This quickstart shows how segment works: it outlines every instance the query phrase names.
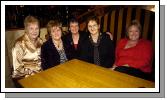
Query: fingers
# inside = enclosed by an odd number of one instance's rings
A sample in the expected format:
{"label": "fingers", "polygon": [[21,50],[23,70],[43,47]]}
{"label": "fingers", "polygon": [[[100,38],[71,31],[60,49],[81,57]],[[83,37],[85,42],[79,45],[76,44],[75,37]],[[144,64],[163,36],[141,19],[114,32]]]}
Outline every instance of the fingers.
{"label": "fingers", "polygon": [[111,40],[113,40],[113,36],[112,33],[108,32],[105,33],[109,35]]}

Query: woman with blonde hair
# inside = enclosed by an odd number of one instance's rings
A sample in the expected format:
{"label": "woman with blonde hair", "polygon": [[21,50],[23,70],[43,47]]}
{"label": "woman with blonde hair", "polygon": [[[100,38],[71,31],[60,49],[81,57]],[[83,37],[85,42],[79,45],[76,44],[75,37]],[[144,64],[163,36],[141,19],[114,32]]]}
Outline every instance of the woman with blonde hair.
{"label": "woman with blonde hair", "polygon": [[13,48],[12,49],[13,63],[13,67],[12,78],[17,79],[24,78],[39,72],[41,71],[40,63],[41,65],[40,56],[40,48],[42,44],[42,40],[38,37],[39,35],[39,23],[38,19],[32,16],[27,16],[24,21],[25,33],[24,35],[17,39],[15,44]]}
{"label": "woman with blonde hair", "polygon": [[140,37],[141,33],[141,27],[140,23],[136,20],[133,20],[127,28],[127,36],[128,38],[121,39],[117,45],[116,50],[116,59],[114,65],[112,69],[116,70],[117,71],[123,72],[134,76],[140,77],[146,79],[151,79],[151,74],[152,68],[151,64],[153,53],[151,42],[145,39],[141,39]]}
{"label": "woman with blonde hair", "polygon": [[42,45],[41,50],[41,63],[42,63],[41,65],[44,70],[55,66],[59,64],[63,63],[71,59],[72,59],[72,50],[70,46],[69,45],[68,43],[67,45],[65,41],[64,43],[64,38],[62,38],[62,26],[61,22],[60,22],[57,20],[52,20],[48,22],[47,27],[48,32],[50,36],[48,40]]}

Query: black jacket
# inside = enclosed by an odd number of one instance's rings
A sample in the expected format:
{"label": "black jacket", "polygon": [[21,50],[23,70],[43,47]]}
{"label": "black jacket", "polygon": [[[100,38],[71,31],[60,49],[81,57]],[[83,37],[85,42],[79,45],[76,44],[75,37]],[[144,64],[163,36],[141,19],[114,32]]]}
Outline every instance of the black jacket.
{"label": "black jacket", "polygon": [[[99,51],[100,63],[100,65],[107,68],[112,67],[112,66],[114,62],[115,57],[115,53],[114,51],[115,51],[113,42],[110,38],[109,35],[108,35],[104,33],[101,34],[100,43],[98,47]],[[82,46],[81,47],[81,53],[79,59],[82,60],[92,63],[94,63],[94,48],[90,41],[90,35],[84,42]]]}
{"label": "black jacket", "polygon": [[78,43],[77,48],[76,50],[74,47],[74,43],[72,37],[72,33],[68,33],[65,37],[64,35],[65,41],[68,42],[66,43],[70,45],[70,49],[71,47],[74,53],[73,52],[73,56],[76,58],[78,58],[80,54],[81,46],[84,42],[85,38],[87,38],[88,34],[89,33],[85,32],[79,31],[79,36],[80,34]]}
{"label": "black jacket", "polygon": [[[41,66],[44,70],[55,66],[59,64],[60,64],[60,57],[58,52],[56,48],[53,43],[52,39],[50,37],[41,47]],[[69,43],[68,45],[65,41],[64,43],[64,39],[62,38],[64,48],[67,59],[69,60],[73,58],[72,51],[72,50],[69,45]]]}

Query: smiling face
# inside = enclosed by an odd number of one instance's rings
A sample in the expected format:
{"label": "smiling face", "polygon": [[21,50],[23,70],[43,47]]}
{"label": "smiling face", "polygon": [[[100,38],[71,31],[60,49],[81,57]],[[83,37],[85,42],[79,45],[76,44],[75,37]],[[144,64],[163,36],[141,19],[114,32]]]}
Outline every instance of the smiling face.
{"label": "smiling face", "polygon": [[88,29],[91,34],[94,35],[99,33],[100,25],[98,25],[96,21],[92,20],[91,19],[88,23]]}
{"label": "smiling face", "polygon": [[30,39],[33,40],[37,39],[37,38],[39,34],[39,26],[37,22],[33,22],[35,23],[28,23],[26,28],[26,32]]}
{"label": "smiling face", "polygon": [[51,35],[52,39],[56,40],[57,41],[61,39],[62,31],[60,27],[54,26],[51,28]]}
{"label": "smiling face", "polygon": [[77,22],[70,22],[70,30],[72,34],[78,34],[79,30],[79,26]]}
{"label": "smiling face", "polygon": [[135,25],[133,25],[129,27],[128,31],[128,35],[129,39],[135,41],[139,40],[140,35],[140,31],[138,27]]}

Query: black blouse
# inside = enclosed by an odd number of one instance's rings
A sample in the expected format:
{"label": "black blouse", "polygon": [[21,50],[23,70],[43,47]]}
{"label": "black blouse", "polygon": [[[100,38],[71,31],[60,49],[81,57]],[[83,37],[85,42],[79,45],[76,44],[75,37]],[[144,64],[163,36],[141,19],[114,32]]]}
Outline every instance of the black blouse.
{"label": "black blouse", "polygon": [[[100,61],[100,66],[106,67],[107,68],[112,67],[113,63],[114,63],[115,55],[115,51],[113,42],[110,38],[108,34],[104,33],[102,33],[100,37],[100,42],[98,46],[98,49]],[[90,35],[84,42],[81,47],[81,49],[79,59],[82,60],[92,63],[94,63],[94,46],[91,42],[90,37]]]}
{"label": "black blouse", "polygon": [[[55,66],[59,64],[60,64],[60,56],[55,46],[54,45],[54,44],[51,38],[49,38],[41,47],[41,66],[44,70]],[[63,38],[62,38],[64,50],[66,55],[67,59],[70,60],[73,58],[72,49],[66,42],[65,43]]]}
{"label": "black blouse", "polygon": [[72,37],[72,33],[68,33],[65,37],[64,35],[65,40],[67,43],[67,45],[68,43],[70,47],[71,47],[73,51],[73,56],[76,58],[78,58],[80,54],[81,45],[84,43],[85,38],[87,38],[88,34],[89,33],[85,32],[79,31],[79,38],[77,46],[77,49],[75,49],[74,44]]}

